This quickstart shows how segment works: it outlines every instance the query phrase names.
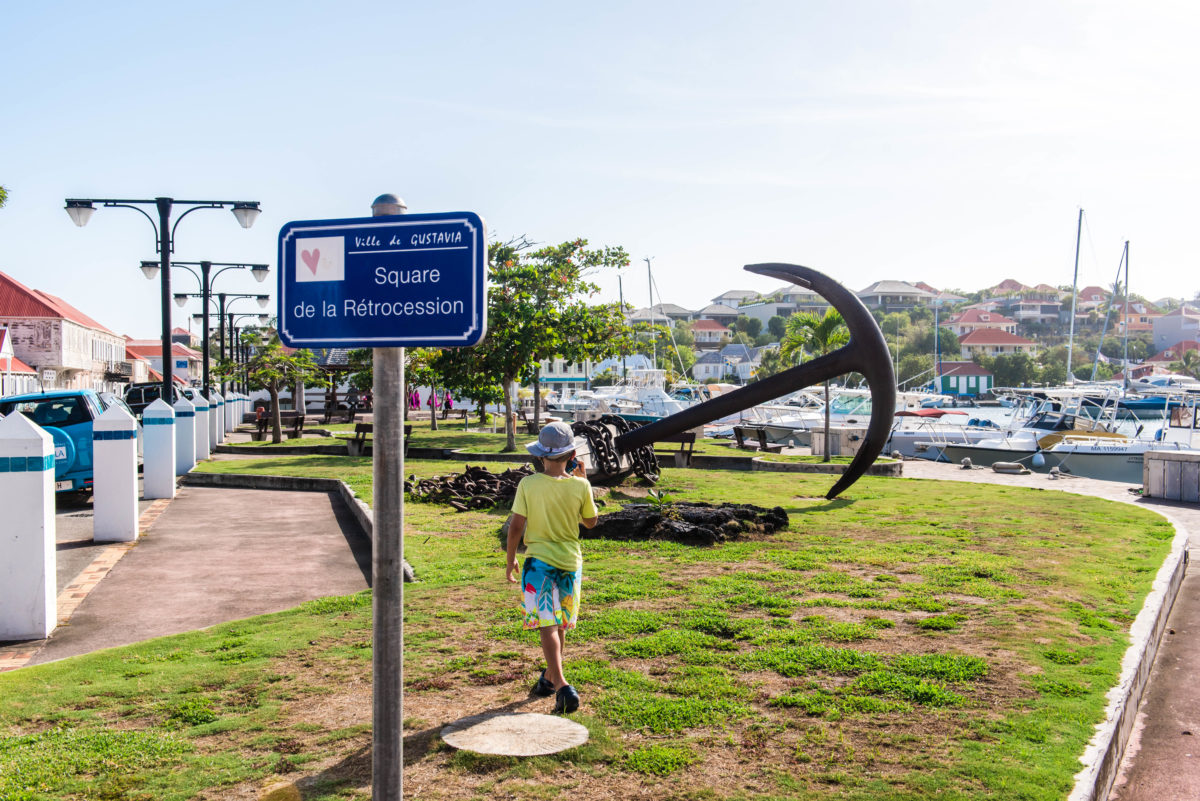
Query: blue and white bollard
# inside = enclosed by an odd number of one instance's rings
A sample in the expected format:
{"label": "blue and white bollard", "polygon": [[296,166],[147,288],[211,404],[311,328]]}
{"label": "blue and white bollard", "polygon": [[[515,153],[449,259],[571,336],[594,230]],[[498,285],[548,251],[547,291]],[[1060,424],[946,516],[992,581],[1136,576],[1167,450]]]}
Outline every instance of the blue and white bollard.
{"label": "blue and white bollard", "polygon": [[181,396],[176,402],[173,407],[175,414],[175,475],[184,475],[194,469],[196,461],[195,414],[195,406],[185,397]]}
{"label": "blue and white bollard", "polygon": [[93,506],[94,511],[93,540],[97,542],[134,542],[138,537],[137,421],[123,408],[114,404],[93,421],[93,455],[94,477]]}
{"label": "blue and white bollard", "polygon": [[210,455],[209,440],[209,404],[202,393],[197,392],[193,401],[195,408],[195,422],[194,426],[195,444],[195,458],[197,462],[208,459]]}
{"label": "blue and white bollard", "polygon": [[238,414],[239,402],[238,395],[231,391],[225,395],[224,431],[227,435],[233,432],[240,418]]}
{"label": "blue and white bollard", "polygon": [[148,499],[169,499],[175,497],[176,453],[175,410],[160,397],[143,410],[143,498]]}
{"label": "blue and white bollard", "polygon": [[221,395],[214,389],[207,398],[210,404],[209,419],[209,443],[210,453],[215,451],[216,446],[220,443],[222,437],[223,425],[222,420],[223,400]]}
{"label": "blue and white bollard", "polygon": [[4,517],[3,532],[0,536],[0,641],[38,640],[49,636],[56,624],[56,527],[54,489],[54,462],[52,437],[21,414],[15,413],[0,420],[0,504]]}

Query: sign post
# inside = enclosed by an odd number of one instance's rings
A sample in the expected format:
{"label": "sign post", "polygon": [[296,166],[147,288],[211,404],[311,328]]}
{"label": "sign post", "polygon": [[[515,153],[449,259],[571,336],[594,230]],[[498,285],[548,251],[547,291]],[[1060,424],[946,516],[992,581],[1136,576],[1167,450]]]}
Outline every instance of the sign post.
{"label": "sign post", "polygon": [[403,456],[404,360],[406,347],[463,347],[477,344],[486,333],[486,227],[473,212],[407,215],[403,201],[387,193],[374,200],[372,218],[285,223],[279,234],[279,338],[290,347],[373,348],[374,417],[373,444],[374,519],[372,553],[373,622],[373,798],[377,801],[398,801],[402,798],[403,508]]}

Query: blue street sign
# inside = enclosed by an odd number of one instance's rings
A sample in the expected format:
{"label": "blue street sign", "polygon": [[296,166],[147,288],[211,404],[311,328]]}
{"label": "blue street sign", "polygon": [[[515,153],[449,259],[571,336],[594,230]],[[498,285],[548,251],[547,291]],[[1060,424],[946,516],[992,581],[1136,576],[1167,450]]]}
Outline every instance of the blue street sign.
{"label": "blue street sign", "polygon": [[279,336],[289,347],[458,347],[478,344],[486,333],[486,226],[479,216],[469,211],[346,219],[289,222],[280,229],[278,263]]}

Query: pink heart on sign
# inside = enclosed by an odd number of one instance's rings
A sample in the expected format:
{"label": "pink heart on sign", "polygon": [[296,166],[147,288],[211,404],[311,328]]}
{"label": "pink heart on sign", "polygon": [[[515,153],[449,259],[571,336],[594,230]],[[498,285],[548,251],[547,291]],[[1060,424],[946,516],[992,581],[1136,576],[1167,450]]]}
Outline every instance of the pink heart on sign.
{"label": "pink heart on sign", "polygon": [[314,249],[311,251],[302,251],[301,256],[303,261],[307,265],[314,275],[317,273],[320,257],[320,253],[319,249]]}

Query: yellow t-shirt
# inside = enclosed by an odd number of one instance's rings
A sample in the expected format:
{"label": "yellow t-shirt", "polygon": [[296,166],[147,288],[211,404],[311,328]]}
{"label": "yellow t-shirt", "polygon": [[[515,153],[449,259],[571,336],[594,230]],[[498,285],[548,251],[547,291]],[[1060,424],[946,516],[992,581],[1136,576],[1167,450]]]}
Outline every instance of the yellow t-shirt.
{"label": "yellow t-shirt", "polygon": [[552,478],[544,474],[535,474],[523,478],[519,483],[511,511],[527,518],[524,540],[527,556],[534,557],[562,570],[577,571],[582,569],[582,555],[579,539],[579,524],[581,519],[596,517],[598,513],[592,496],[590,484],[586,479],[576,476]]}

